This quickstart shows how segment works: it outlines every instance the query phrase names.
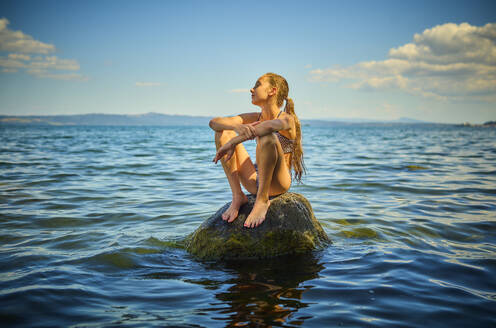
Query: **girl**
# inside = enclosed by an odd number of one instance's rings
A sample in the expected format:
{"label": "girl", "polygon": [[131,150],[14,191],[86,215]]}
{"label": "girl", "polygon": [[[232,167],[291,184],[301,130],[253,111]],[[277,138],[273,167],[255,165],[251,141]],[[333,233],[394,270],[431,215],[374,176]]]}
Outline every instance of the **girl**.
{"label": "girl", "polygon": [[[287,191],[290,187],[292,179],[290,170],[293,169],[295,178],[300,182],[303,171],[305,171],[301,141],[301,130],[300,123],[294,111],[294,103],[288,96],[289,87],[287,82],[282,76],[272,73],[266,73],[256,81],[255,86],[250,90],[252,103],[261,108],[261,112],[246,113],[231,117],[217,117],[211,120],[209,125],[215,132],[215,141],[217,152],[213,160],[216,164],[220,159],[232,191],[232,201],[229,208],[221,215],[224,221],[232,222],[237,218],[240,207],[249,200],[241,188],[241,183],[249,193],[256,194],[256,199],[253,209],[245,221],[244,226],[250,228],[256,227],[263,222],[270,204],[269,196],[279,195]],[[256,165],[253,164],[242,142],[253,138],[257,139],[256,154]],[[284,111],[279,111],[285,100],[286,104]]]}

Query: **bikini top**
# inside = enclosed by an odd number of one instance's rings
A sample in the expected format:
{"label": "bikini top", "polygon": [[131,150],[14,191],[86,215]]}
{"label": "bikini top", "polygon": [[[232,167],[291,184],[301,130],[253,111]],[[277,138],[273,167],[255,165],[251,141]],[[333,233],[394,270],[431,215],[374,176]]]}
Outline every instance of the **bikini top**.
{"label": "bikini top", "polygon": [[284,154],[288,153],[292,153],[294,150],[294,148],[295,140],[291,139],[288,138],[278,132],[275,132],[280,142]]}
{"label": "bikini top", "polygon": [[[277,131],[275,133],[278,138],[282,148],[284,154],[288,153],[292,153],[294,150],[295,141],[294,139],[290,139],[281,134]],[[276,118],[278,118],[282,112],[281,110]],[[261,117],[261,112],[260,114],[257,121],[259,121]]]}

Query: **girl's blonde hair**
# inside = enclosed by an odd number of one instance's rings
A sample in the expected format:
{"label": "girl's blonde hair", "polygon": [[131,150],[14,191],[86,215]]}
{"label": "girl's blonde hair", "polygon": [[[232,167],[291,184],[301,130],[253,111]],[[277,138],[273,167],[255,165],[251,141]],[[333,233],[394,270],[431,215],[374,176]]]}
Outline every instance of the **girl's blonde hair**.
{"label": "girl's blonde hair", "polygon": [[301,125],[299,120],[294,111],[294,103],[292,99],[288,97],[289,87],[285,78],[275,73],[265,73],[262,77],[266,78],[270,85],[277,89],[276,100],[277,107],[282,107],[283,102],[286,101],[285,112],[293,117],[295,123],[296,135],[293,152],[291,154],[290,163],[290,167],[294,172],[293,177],[299,182],[301,182],[302,173],[306,173],[306,169],[304,164],[302,143],[301,136]]}

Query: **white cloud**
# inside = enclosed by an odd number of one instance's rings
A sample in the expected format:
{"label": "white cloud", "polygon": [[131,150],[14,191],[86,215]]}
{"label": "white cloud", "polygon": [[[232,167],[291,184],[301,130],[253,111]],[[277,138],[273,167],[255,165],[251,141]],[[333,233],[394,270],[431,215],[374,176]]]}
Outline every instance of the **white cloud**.
{"label": "white cloud", "polygon": [[362,80],[349,86],[354,89],[367,89],[371,90],[378,89],[389,89],[398,88],[402,89],[406,88],[408,83],[408,79],[400,75],[393,75],[395,76],[377,77],[372,77],[366,80]]}
{"label": "white cloud", "polygon": [[77,73],[69,73],[55,74],[46,72],[42,72],[34,75],[36,75],[42,78],[48,78],[60,80],[73,80],[84,81],[88,81],[88,77]]}
{"label": "white cloud", "polygon": [[250,92],[250,89],[232,89],[227,91],[230,93],[246,93]]}
{"label": "white cloud", "polygon": [[158,82],[136,82],[136,86],[141,87],[148,87],[159,86],[162,84]]}
{"label": "white cloud", "polygon": [[28,61],[32,58],[28,55],[21,54],[11,53],[13,54],[9,54],[8,57],[9,59],[18,60],[23,60]]}
{"label": "white cloud", "polygon": [[317,69],[310,71],[311,80],[334,82],[345,81],[349,82],[348,87],[363,90],[399,89],[409,93],[439,99],[454,99],[469,98],[492,102],[496,102],[496,24],[490,23],[481,27],[473,26],[467,23],[457,24],[448,23],[427,29],[420,34],[415,34],[412,42],[399,47],[390,49],[389,58],[382,61],[373,61],[363,62],[347,67],[336,67],[325,69]]}
{"label": "white cloud", "polygon": [[6,57],[0,57],[0,67],[2,67],[5,69],[11,69],[9,70],[15,69],[17,72],[17,69],[26,67],[26,65],[24,62],[14,59]]}
{"label": "white cloud", "polygon": [[[87,77],[75,72],[80,70],[80,66],[77,60],[69,59],[61,59],[56,56],[47,54],[55,52],[55,46],[38,41],[20,31],[14,31],[7,28],[10,22],[5,18],[0,18],[0,51],[5,52],[11,52],[6,56],[0,58],[0,65],[3,73],[15,73],[21,70],[31,75],[42,78],[47,78],[69,80],[77,80],[86,81]],[[28,54],[37,54],[35,57]],[[69,72],[60,72],[62,71],[71,71]]]}
{"label": "white cloud", "polygon": [[32,39],[34,38],[20,31],[15,31],[11,30],[7,27],[10,22],[5,18],[0,18],[0,51],[12,52],[31,53],[47,54],[51,53],[55,51],[55,46],[50,44],[45,43]]}
{"label": "white cloud", "polygon": [[76,71],[80,69],[79,63],[75,60],[60,59],[55,56],[47,56],[43,58],[36,57],[28,66],[29,68],[47,70],[51,69],[58,70],[65,70]]}

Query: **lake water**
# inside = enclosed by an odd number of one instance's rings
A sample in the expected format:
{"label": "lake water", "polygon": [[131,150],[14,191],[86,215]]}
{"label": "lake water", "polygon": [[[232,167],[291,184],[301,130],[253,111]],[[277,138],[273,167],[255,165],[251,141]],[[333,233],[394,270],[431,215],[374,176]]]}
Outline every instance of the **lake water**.
{"label": "lake water", "polygon": [[[267,260],[232,262],[199,262],[176,245],[231,198],[221,166],[211,162],[215,152],[212,131],[207,127],[22,127],[0,126],[0,320],[2,326],[61,327],[123,326],[222,327],[229,326],[342,327],[496,327],[496,129],[439,125],[402,125],[380,126],[352,125],[326,128],[303,127],[305,157],[308,173],[301,185],[293,185],[291,191],[303,194],[311,203],[316,215],[334,244],[306,256],[293,256]],[[251,140],[246,146],[252,154],[255,144]]]}

